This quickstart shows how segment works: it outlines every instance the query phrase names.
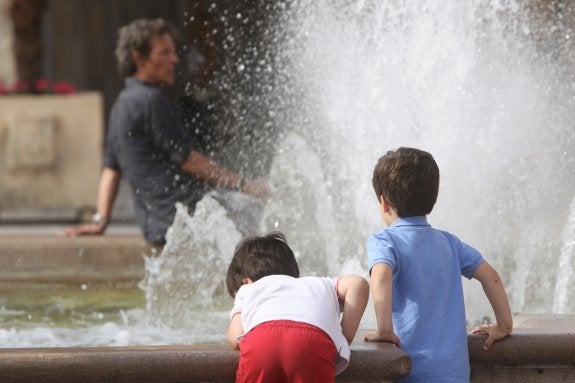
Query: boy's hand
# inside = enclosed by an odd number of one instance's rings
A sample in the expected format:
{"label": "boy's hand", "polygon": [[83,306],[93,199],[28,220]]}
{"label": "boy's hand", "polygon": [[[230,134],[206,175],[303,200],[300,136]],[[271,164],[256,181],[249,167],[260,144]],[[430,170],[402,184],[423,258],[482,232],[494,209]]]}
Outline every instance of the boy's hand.
{"label": "boy's hand", "polygon": [[370,332],[365,334],[364,339],[365,341],[376,342],[386,342],[391,343],[395,345],[400,348],[401,346],[400,341],[396,334],[393,331],[389,332],[376,331]]}
{"label": "boy's hand", "polygon": [[511,334],[513,326],[513,320],[511,310],[503,284],[499,275],[495,269],[488,262],[483,262],[474,273],[472,277],[481,282],[484,291],[493,309],[495,316],[497,325],[482,325],[471,330],[473,334],[483,334],[488,335],[488,339],[484,343],[483,349],[488,350],[494,342],[502,339]]}
{"label": "boy's hand", "polygon": [[488,337],[484,344],[483,348],[486,352],[491,347],[493,343],[499,340],[503,339],[509,335],[512,332],[498,325],[482,325],[472,329],[472,334],[483,334],[488,335]]}

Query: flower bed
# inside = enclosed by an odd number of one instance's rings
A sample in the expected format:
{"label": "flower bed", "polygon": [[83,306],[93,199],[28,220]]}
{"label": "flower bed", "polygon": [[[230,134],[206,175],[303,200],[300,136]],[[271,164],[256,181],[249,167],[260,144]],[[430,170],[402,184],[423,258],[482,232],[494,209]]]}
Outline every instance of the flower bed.
{"label": "flower bed", "polygon": [[46,79],[38,79],[36,82],[17,81],[9,85],[4,85],[0,82],[0,95],[29,94],[72,94],[76,92],[76,90],[74,86],[67,82],[56,82]]}

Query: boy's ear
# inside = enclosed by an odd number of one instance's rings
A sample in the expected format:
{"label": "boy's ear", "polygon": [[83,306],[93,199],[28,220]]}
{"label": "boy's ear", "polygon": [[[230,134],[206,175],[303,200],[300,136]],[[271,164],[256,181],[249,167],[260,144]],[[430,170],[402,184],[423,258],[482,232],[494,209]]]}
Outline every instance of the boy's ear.
{"label": "boy's ear", "polygon": [[383,212],[387,213],[391,211],[392,207],[391,206],[385,199],[383,196],[380,196],[380,201],[381,207]]}
{"label": "boy's ear", "polygon": [[247,277],[242,279],[242,284],[249,284],[253,283],[253,280],[250,278]]}

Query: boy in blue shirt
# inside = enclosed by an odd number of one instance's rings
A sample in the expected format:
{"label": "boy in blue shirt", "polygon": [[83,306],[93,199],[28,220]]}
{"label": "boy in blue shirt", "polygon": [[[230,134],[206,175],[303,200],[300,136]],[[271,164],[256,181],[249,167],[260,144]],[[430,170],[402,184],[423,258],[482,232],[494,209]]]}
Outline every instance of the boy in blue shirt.
{"label": "boy in blue shirt", "polygon": [[371,279],[371,288],[377,322],[377,330],[364,336],[366,341],[388,341],[402,348],[412,359],[412,371],[400,382],[469,382],[470,374],[463,292],[461,275],[480,281],[495,313],[496,324],[477,327],[472,332],[489,335],[483,346],[487,351],[494,342],[508,336],[512,330],[512,317],[506,293],[497,271],[485,261],[477,250],[466,244],[450,233],[432,228],[427,222],[426,216],[431,212],[437,198],[439,183],[439,169],[434,159],[429,153],[416,149],[402,147],[395,151],[390,151],[380,158],[374,170],[373,186],[380,204],[380,213],[387,228],[376,232],[368,239],[367,246]]}

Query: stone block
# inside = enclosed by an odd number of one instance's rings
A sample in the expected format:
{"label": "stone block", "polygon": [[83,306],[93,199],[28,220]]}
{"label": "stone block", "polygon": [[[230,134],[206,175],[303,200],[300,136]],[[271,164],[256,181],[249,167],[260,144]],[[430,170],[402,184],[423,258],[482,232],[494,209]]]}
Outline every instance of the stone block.
{"label": "stone block", "polygon": [[0,285],[10,285],[20,283],[107,283],[112,284],[132,282],[136,283],[144,278],[144,263],[143,254],[149,254],[150,250],[140,235],[118,235],[71,237],[63,237],[44,235],[9,235],[0,237]]}
{"label": "stone block", "polygon": [[31,209],[76,209],[80,210],[93,209],[95,205],[102,159],[104,130],[103,117],[103,102],[101,94],[97,92],[83,92],[70,95],[0,95],[0,210]]}
{"label": "stone block", "polygon": [[56,119],[54,115],[50,113],[31,114],[23,110],[20,114],[16,114],[8,123],[7,147],[6,150],[7,160],[7,166],[9,171],[14,171],[30,169],[42,169],[49,170],[54,166],[56,155],[55,145],[56,139]]}

